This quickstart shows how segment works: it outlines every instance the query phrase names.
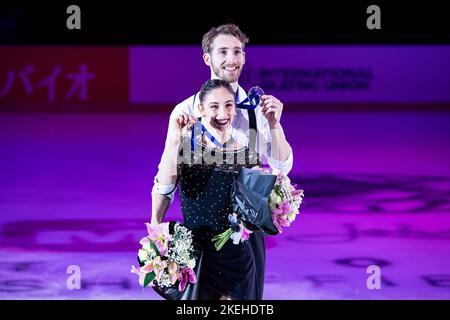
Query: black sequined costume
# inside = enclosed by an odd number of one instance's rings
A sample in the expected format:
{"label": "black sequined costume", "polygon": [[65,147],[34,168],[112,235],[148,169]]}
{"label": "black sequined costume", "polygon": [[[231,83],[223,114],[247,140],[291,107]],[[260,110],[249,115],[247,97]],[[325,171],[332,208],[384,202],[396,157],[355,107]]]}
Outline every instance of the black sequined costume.
{"label": "black sequined costume", "polygon": [[[228,214],[232,213],[232,208],[230,195],[233,182],[237,179],[240,168],[244,166],[250,168],[260,164],[259,155],[245,147],[237,150],[221,151],[205,146],[196,139],[193,145],[191,139],[185,138],[180,149],[180,156],[183,160],[178,166],[179,187],[182,211],[185,225],[193,230],[194,239],[199,243],[203,251],[202,269],[198,280],[199,292],[199,300],[217,299],[223,295],[240,300],[261,300],[263,294],[265,263],[265,248],[264,235],[260,232],[251,233],[249,240],[236,245],[230,239],[218,252],[214,247],[211,237],[226,230],[230,225]],[[195,145],[195,152],[185,152],[192,149]]]}

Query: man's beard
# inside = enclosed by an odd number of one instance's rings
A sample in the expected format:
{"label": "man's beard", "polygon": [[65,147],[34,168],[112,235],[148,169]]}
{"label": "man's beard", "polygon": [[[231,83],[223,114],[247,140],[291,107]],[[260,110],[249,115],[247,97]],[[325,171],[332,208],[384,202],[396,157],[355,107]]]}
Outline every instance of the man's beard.
{"label": "man's beard", "polygon": [[236,75],[232,76],[228,76],[225,74],[225,70],[220,66],[217,67],[213,64],[212,63],[213,68],[212,68],[214,73],[217,77],[230,83],[237,82],[242,70],[241,68],[238,68],[237,72],[236,70]]}

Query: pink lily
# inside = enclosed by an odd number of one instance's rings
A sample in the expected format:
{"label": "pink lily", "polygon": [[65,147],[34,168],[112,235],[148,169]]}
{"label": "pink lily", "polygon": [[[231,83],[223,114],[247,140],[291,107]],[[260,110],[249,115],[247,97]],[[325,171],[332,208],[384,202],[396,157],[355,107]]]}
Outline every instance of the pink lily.
{"label": "pink lily", "polygon": [[173,261],[169,263],[168,267],[168,271],[170,282],[173,284],[179,279],[180,275],[180,274],[178,271],[178,266],[176,262]]}
{"label": "pink lily", "polygon": [[294,198],[302,195],[304,191],[300,189],[296,189],[298,190],[293,190],[291,193],[291,194]]}
{"label": "pink lily", "polygon": [[155,273],[155,278],[158,280],[160,280],[162,274],[167,266],[167,261],[162,261],[160,257],[158,255],[156,258],[148,262],[149,266],[149,270],[151,268]]}
{"label": "pink lily", "polygon": [[[167,252],[168,246],[168,242],[172,240],[172,236],[169,232],[169,224],[167,223],[155,224],[146,223],[148,234],[148,238],[153,241],[158,249],[158,250],[162,256],[165,256]],[[146,241],[142,239],[140,240],[146,243]]]}
{"label": "pink lily", "polygon": [[195,283],[197,280],[195,272],[190,268],[183,268],[181,271],[181,279],[179,285],[179,291],[184,291],[185,288],[189,280],[190,283]]}
{"label": "pink lily", "polygon": [[134,265],[132,266],[131,273],[134,273],[138,275],[139,277],[139,283],[142,287],[144,284],[145,278],[147,274],[153,272],[154,270],[152,263],[149,260],[144,266],[136,268]]}
{"label": "pink lily", "polygon": [[242,236],[241,236],[244,240],[248,240],[250,236],[250,232],[251,233],[253,232],[249,230],[244,227],[242,231]]}
{"label": "pink lily", "polygon": [[[273,213],[272,215],[272,219],[274,224],[277,228],[280,234],[281,232],[282,234],[282,227],[290,226],[290,221],[288,220],[286,215],[282,213]],[[273,211],[277,210],[281,211],[281,209],[276,209]]]}
{"label": "pink lily", "polygon": [[235,232],[232,234],[231,234],[230,238],[233,239],[233,244],[237,244],[236,245],[243,241],[248,240],[249,238],[250,233],[252,233],[253,232],[245,228],[242,222],[240,224],[240,230],[239,232]]}
{"label": "pink lily", "polygon": [[283,201],[284,202],[280,204],[278,208],[275,208],[272,213],[274,215],[285,215],[291,212],[292,210],[292,209],[287,199]]}
{"label": "pink lily", "polygon": [[288,200],[286,198],[286,201],[285,199],[281,205],[281,209],[283,213],[283,214],[287,214],[291,212],[292,210],[292,208]]}
{"label": "pink lily", "polygon": [[145,277],[145,275],[142,271],[141,273],[141,268],[139,267],[137,268],[133,265],[132,264],[131,273],[137,274],[139,277],[139,283],[142,287],[143,286]]}

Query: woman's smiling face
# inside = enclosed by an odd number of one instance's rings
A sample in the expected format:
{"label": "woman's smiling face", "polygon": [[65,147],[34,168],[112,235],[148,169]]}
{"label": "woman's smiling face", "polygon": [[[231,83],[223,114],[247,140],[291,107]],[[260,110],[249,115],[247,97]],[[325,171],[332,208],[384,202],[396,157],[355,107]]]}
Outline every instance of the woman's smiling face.
{"label": "woman's smiling face", "polygon": [[234,118],[236,114],[236,108],[234,99],[234,95],[227,89],[223,87],[213,89],[206,94],[202,103],[200,106],[200,110],[208,123],[214,128],[222,132],[223,132],[230,128]]}

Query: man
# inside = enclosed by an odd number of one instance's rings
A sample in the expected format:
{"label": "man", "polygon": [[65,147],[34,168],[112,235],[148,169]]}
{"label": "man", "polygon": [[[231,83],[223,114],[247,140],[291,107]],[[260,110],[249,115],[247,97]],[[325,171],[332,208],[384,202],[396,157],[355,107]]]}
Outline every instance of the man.
{"label": "man", "polygon": [[[230,83],[236,95],[237,114],[234,118],[232,136],[242,145],[247,145],[261,154],[272,168],[287,173],[292,169],[293,161],[292,149],[286,140],[280,121],[284,104],[272,95],[261,95],[261,106],[254,109],[250,108],[245,90],[237,84],[245,62],[245,53],[244,49],[249,40],[235,24],[226,24],[212,29],[205,34],[202,41],[203,59],[206,65],[210,67],[212,79],[221,79]],[[176,161],[170,142],[180,128],[200,117],[198,93],[177,105],[171,113],[165,147],[159,167],[166,166],[168,161]],[[152,223],[160,223],[173,199],[173,195],[176,188],[176,172],[162,174],[160,170],[155,178],[152,193]],[[256,280],[258,284],[261,298],[263,289],[265,250],[255,249],[255,255],[260,263],[257,267],[260,278]],[[265,242],[261,233],[255,233],[254,237],[250,237],[251,241]],[[178,122],[172,120],[181,117],[183,123],[178,127],[171,125]],[[261,248],[261,245],[254,244],[254,248]]]}
{"label": "man", "polygon": [[[220,79],[228,81],[236,93],[237,113],[233,125],[233,136],[243,145],[249,145],[252,132],[256,135],[256,149],[267,161],[270,166],[287,174],[292,169],[293,161],[292,149],[286,140],[280,121],[284,104],[272,95],[265,95],[261,97],[261,107],[257,107],[254,111],[246,108],[249,104],[240,104],[247,98],[247,94],[243,88],[239,86],[238,80],[245,63],[245,53],[244,49],[248,39],[235,24],[227,24],[212,29],[204,35],[202,43],[203,59],[206,65],[210,67],[212,79]],[[182,114],[185,115],[186,121],[200,117],[198,93],[177,104],[169,118],[175,118]],[[159,184],[170,185],[174,182],[157,175],[159,179],[155,179]],[[167,137],[171,136],[176,129],[169,125]],[[256,121],[254,131],[251,127],[252,118]]]}

